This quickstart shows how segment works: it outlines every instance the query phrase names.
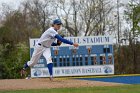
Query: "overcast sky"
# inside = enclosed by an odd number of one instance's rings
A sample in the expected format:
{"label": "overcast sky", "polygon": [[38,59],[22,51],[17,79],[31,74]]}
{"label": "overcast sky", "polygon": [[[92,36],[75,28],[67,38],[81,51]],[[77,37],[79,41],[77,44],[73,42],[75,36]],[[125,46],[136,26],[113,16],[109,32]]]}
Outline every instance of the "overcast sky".
{"label": "overcast sky", "polygon": [[[0,5],[3,3],[5,3],[9,5],[14,7],[18,7],[18,6],[20,3],[21,2],[25,0],[0,0]],[[129,1],[130,0],[121,0],[119,1],[125,3]],[[115,0],[113,1],[118,1],[116,0]]]}
{"label": "overcast sky", "polygon": [[16,8],[21,4],[19,3],[25,0],[0,0],[0,6],[4,3],[9,5],[13,8]]}

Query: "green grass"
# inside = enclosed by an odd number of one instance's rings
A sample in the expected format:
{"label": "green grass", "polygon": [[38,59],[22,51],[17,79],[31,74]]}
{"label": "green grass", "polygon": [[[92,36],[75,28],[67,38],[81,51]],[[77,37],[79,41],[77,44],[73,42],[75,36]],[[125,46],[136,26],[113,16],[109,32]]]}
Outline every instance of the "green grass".
{"label": "green grass", "polygon": [[86,87],[82,88],[84,87],[78,88],[63,88],[49,89],[43,89],[29,90],[13,90],[15,91],[11,90],[13,91],[7,90],[9,91],[0,90],[0,93],[140,93],[140,85],[124,85],[120,86],[108,87]]}

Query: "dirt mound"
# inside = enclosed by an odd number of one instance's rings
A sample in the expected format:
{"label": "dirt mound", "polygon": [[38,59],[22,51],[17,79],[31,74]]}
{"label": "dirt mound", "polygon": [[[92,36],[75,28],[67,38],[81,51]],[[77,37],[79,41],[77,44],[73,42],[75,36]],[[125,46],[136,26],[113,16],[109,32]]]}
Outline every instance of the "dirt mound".
{"label": "dirt mound", "polygon": [[55,78],[53,82],[51,81],[47,78],[37,78],[35,79],[10,79],[0,80],[0,90],[19,90],[34,89],[43,89],[58,88],[62,88],[77,87],[85,87],[92,86],[90,87],[97,86],[118,86],[123,84],[113,83],[104,82],[94,81],[79,80],[75,79],[69,79]]}

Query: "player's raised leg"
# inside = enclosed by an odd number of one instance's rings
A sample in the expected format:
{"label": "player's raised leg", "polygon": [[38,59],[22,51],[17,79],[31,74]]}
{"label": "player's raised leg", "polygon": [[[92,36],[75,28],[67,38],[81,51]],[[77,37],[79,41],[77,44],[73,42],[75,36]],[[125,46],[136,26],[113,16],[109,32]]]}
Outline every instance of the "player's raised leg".
{"label": "player's raised leg", "polygon": [[37,46],[34,51],[30,61],[27,61],[24,65],[22,70],[21,71],[21,76],[23,76],[25,72],[25,70],[29,67],[31,67],[35,65],[35,63],[36,65],[40,57],[43,53],[45,50],[45,48],[40,46]]}
{"label": "player's raised leg", "polygon": [[35,65],[35,63],[36,65],[40,57],[45,50],[45,48],[40,46],[37,46],[34,51],[30,61],[29,60],[26,64],[25,62],[26,65],[25,66],[26,69],[29,65],[31,67]]}

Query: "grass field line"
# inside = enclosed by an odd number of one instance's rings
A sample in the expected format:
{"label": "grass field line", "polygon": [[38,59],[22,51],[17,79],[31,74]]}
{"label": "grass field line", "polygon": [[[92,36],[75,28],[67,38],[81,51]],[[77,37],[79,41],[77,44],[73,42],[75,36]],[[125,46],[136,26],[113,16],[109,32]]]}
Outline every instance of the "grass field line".
{"label": "grass field line", "polygon": [[22,90],[0,90],[0,93],[140,93],[140,85],[125,85],[123,86],[114,86],[98,87],[87,87],[71,88],[62,88],[46,89],[38,89]]}
{"label": "grass field line", "polygon": [[84,78],[100,78],[113,77],[120,77],[124,76],[122,77],[129,76],[140,76],[140,74],[123,74],[119,75],[105,75],[93,76],[94,75],[90,76],[75,76],[71,77],[73,76],[67,77],[56,77],[57,79],[64,80],[71,79]]}

